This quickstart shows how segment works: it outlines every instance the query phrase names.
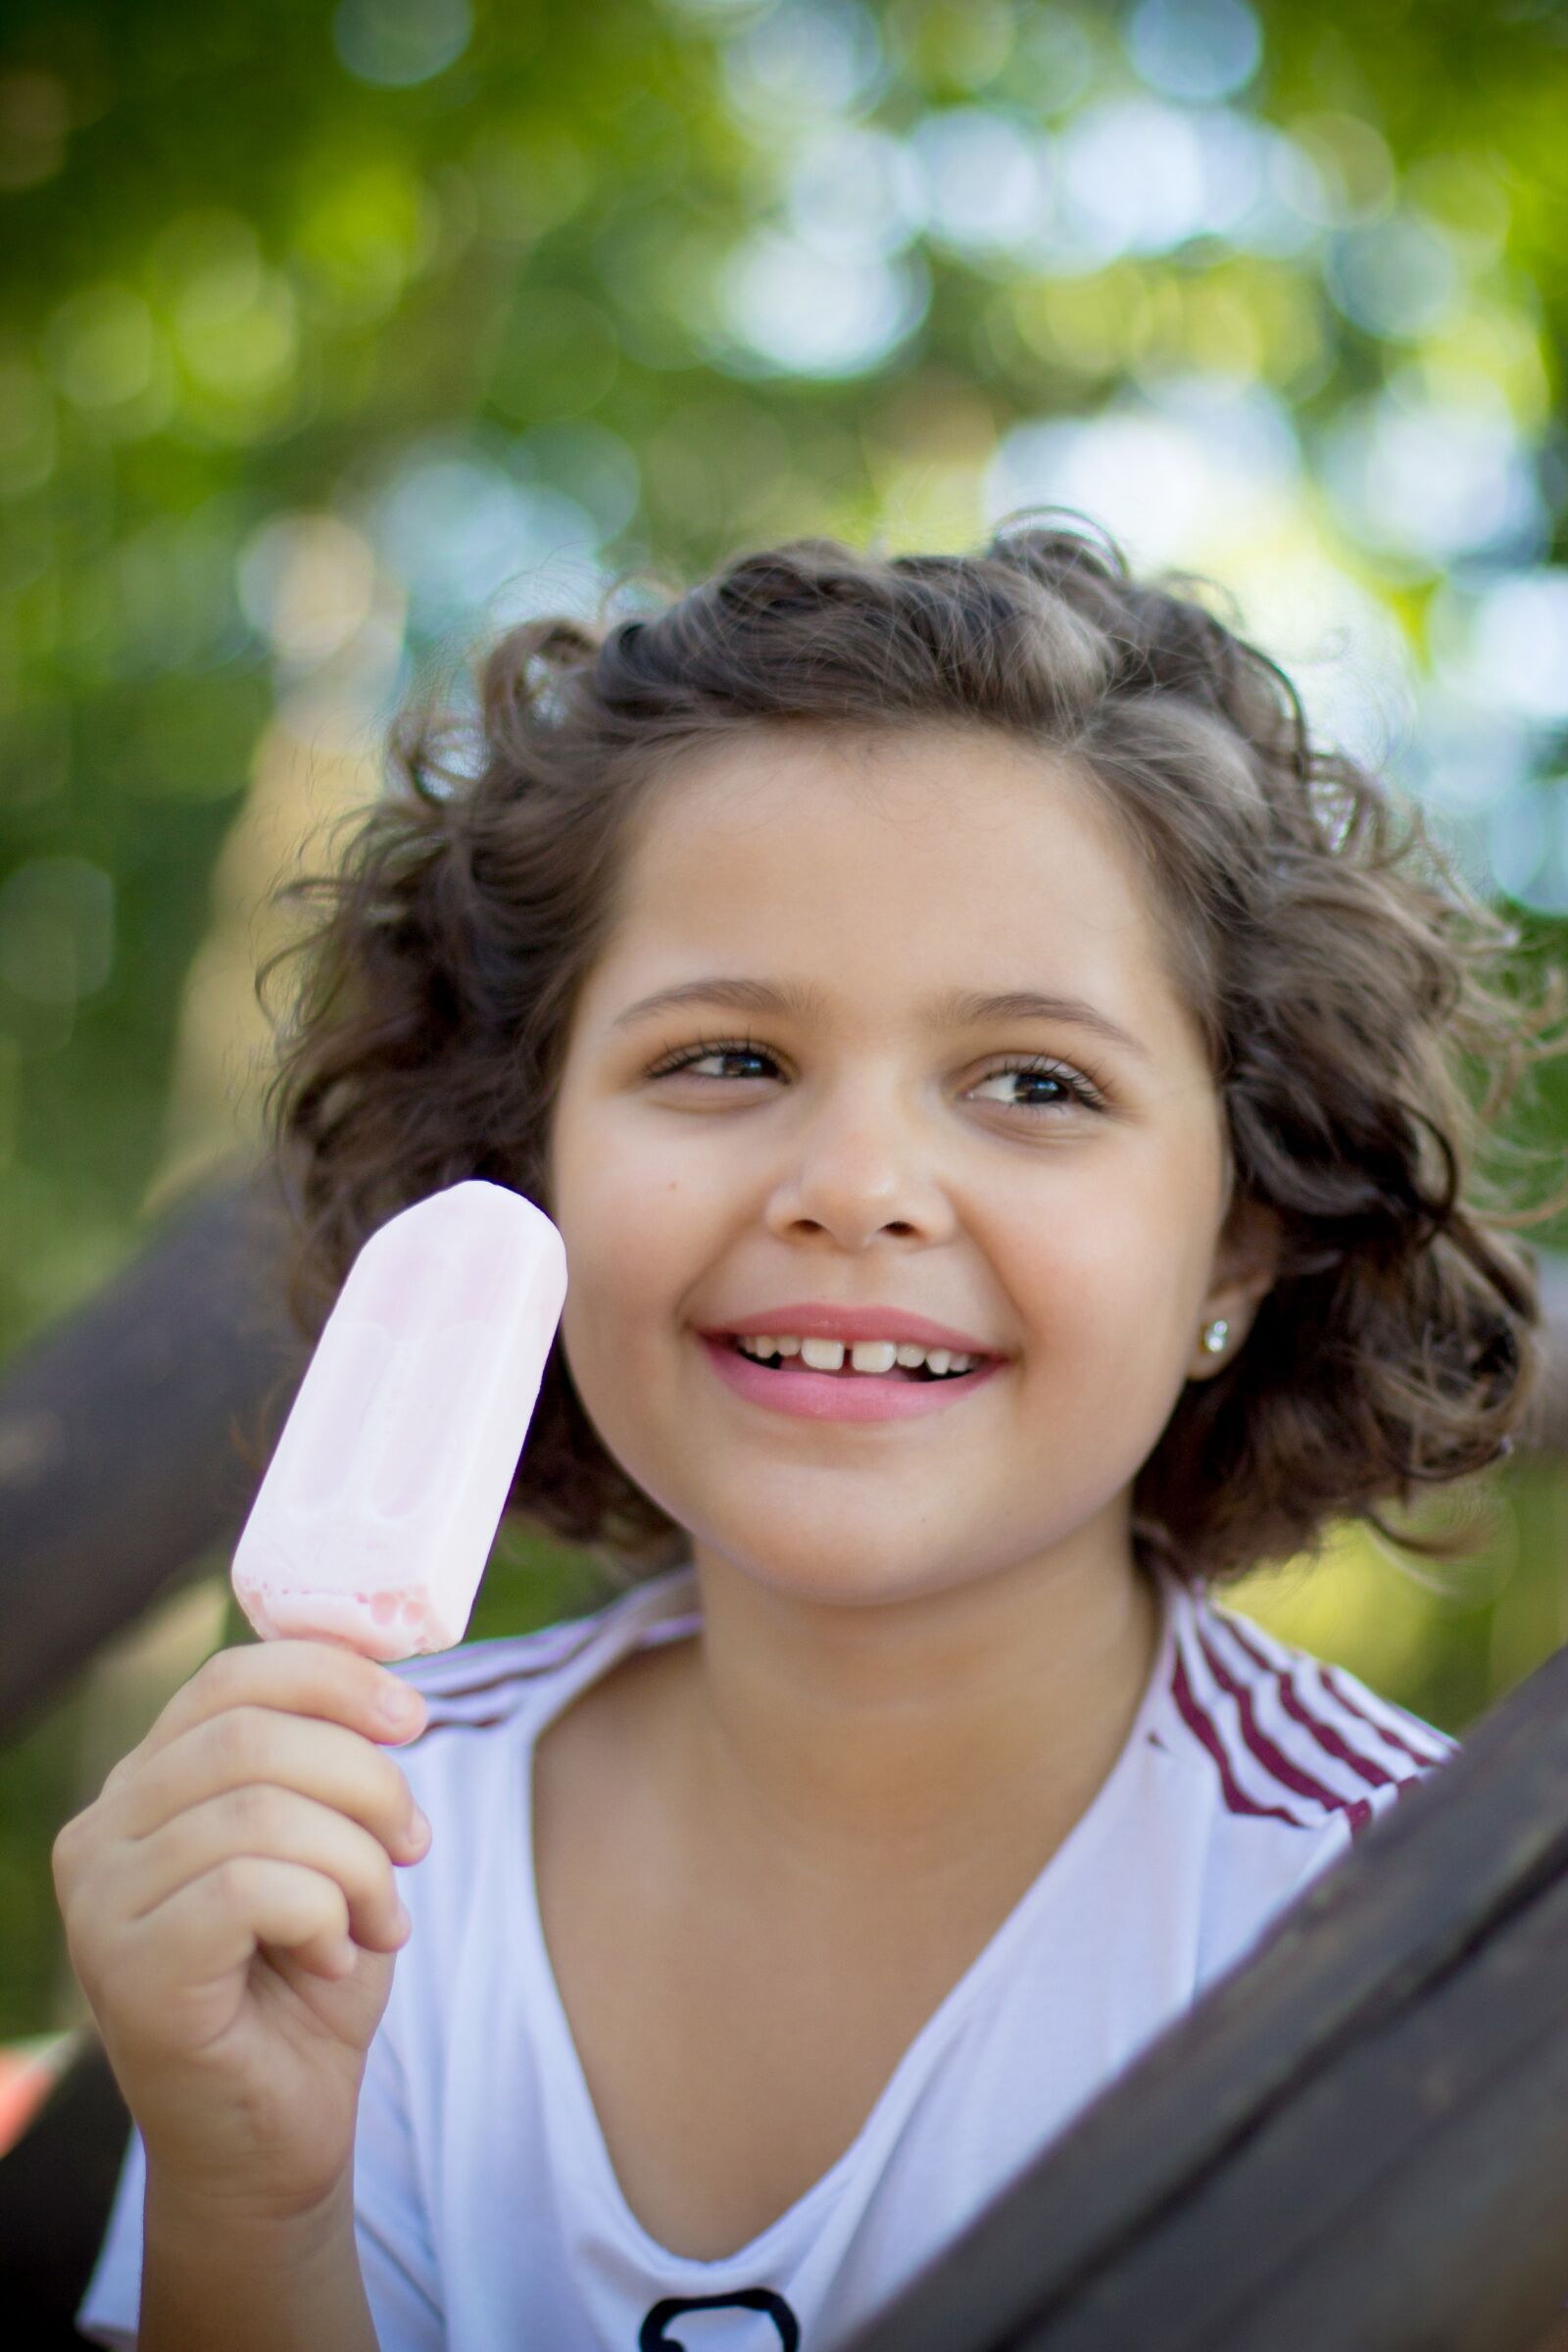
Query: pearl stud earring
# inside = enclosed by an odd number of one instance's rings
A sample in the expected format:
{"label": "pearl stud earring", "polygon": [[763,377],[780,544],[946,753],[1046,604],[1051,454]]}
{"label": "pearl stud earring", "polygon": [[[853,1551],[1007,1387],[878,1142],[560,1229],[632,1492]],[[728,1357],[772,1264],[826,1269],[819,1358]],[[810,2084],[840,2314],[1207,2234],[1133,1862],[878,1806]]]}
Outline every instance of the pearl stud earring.
{"label": "pearl stud earring", "polygon": [[1229,1336],[1229,1324],[1224,1318],[1217,1318],[1205,1326],[1202,1335],[1202,1345],[1205,1351],[1216,1355],[1224,1351]]}

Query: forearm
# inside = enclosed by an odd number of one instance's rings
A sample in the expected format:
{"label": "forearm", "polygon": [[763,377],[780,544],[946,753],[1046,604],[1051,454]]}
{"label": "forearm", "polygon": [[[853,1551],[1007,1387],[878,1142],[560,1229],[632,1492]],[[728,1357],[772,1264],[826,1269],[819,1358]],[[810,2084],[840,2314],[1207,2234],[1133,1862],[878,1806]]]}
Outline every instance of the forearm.
{"label": "forearm", "polygon": [[354,2233],[351,2183],[346,2181],[327,2208],[303,2219],[259,2224],[171,2195],[149,2178],[144,2216],[144,2243],[138,2352],[380,2352],[360,2271]]}

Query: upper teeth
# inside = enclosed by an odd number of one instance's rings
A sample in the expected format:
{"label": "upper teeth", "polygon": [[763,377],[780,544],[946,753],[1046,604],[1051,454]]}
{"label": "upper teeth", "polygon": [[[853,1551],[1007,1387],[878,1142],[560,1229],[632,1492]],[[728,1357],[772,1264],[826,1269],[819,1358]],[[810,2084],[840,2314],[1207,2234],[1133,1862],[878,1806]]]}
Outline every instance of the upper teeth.
{"label": "upper teeth", "polygon": [[[924,1364],[935,1374],[962,1373],[981,1359],[977,1355],[888,1341],[869,1340],[852,1343],[849,1352],[853,1371],[886,1375],[896,1364],[910,1370]],[[822,1371],[839,1371],[844,1367],[846,1345],[834,1340],[764,1335],[737,1336],[737,1346],[746,1353],[760,1357],[777,1354],[786,1358],[799,1354],[807,1367]]]}

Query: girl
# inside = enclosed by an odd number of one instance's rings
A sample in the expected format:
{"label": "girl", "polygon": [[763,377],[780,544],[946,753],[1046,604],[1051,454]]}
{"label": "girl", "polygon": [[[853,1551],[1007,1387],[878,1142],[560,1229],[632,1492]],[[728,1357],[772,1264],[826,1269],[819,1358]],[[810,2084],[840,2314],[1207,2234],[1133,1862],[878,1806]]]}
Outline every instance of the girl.
{"label": "girl", "polygon": [[975,557],[865,557],[818,540],[744,557],[651,619],[517,628],[488,658],[477,766],[437,722],[401,730],[398,787],[366,815],[316,933],[269,1108],[304,1206],[293,1300],[309,1336],[368,1232],[413,1199],[473,1174],[515,1187],[558,1221],[571,1284],[513,1505],[640,1575],[596,1616],[389,1671],[314,1642],[233,1648],[209,1659],[58,1842],[56,1867],[73,1955],[138,2128],[82,2322],[94,2340],[159,2352],[830,2352],[932,2257],[1446,1747],[1438,1733],[1209,1602],[1207,1586],[1494,1459],[1524,1412],[1540,1348],[1532,1260],[1471,1180],[1476,1149],[1559,1009],[1491,983],[1515,941],[1355,765],[1313,750],[1283,675],[1200,608],[1071,530],[1023,526]]}

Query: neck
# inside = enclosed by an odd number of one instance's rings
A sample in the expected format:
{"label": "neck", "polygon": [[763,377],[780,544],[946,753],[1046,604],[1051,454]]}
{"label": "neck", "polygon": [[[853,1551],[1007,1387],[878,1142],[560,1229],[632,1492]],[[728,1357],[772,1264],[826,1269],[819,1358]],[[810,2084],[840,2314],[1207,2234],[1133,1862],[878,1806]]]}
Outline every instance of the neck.
{"label": "neck", "polygon": [[983,1871],[1018,1841],[1059,1841],[1091,1802],[1122,1750],[1152,1672],[1160,1628],[1157,1593],[1123,1541],[1109,1550],[1101,1538],[943,1590],[886,1603],[837,1605],[775,1591],[700,1545],[695,1558],[703,1593],[704,1639],[691,1646],[694,1785],[752,1851],[808,1879],[866,1884]]}

